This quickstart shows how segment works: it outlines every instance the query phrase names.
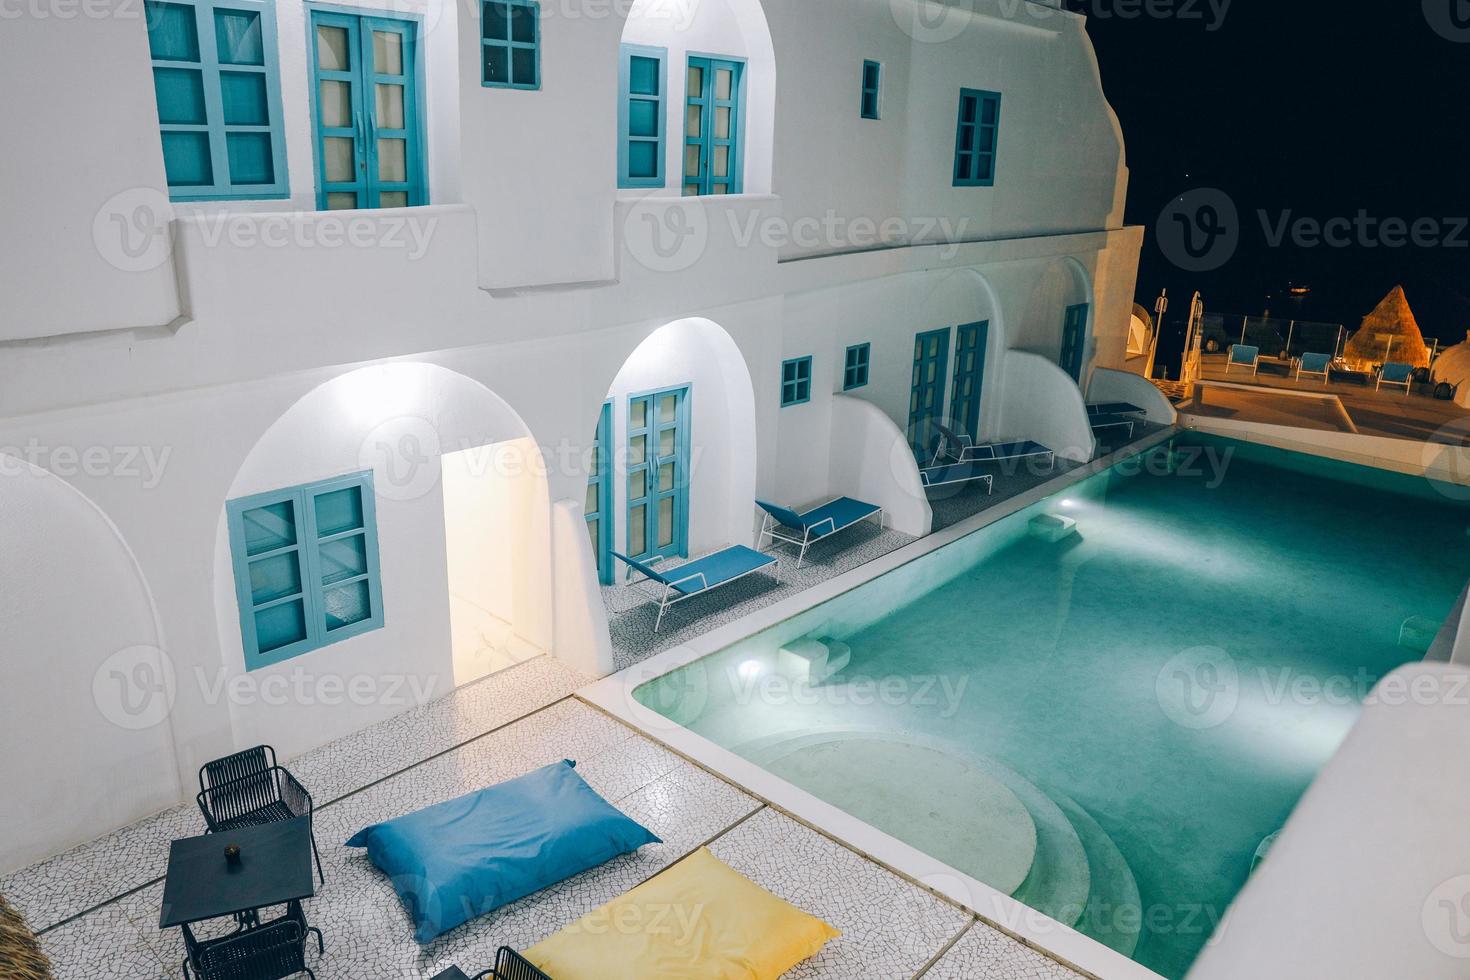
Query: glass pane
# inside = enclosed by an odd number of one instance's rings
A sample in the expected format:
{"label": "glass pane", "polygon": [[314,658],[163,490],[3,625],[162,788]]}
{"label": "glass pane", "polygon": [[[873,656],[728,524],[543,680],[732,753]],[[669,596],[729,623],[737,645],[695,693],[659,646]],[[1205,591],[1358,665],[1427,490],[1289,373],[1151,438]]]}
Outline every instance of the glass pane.
{"label": "glass pane", "polygon": [[683,188],[683,195],[687,197],[697,196],[700,194],[700,190],[697,185],[687,184]]}
{"label": "glass pane", "polygon": [[511,40],[522,43],[533,43],[536,39],[536,10],[529,5],[525,4],[516,4],[511,6],[510,11]]}
{"label": "glass pane", "polygon": [[288,500],[245,511],[241,517],[247,556],[253,556],[283,548],[297,543],[297,529],[294,503]]}
{"label": "glass pane", "polygon": [[324,141],[325,178],[330,182],[352,182],[356,180],[356,166],[354,156],[354,140],[349,137],[326,137]]}
{"label": "glass pane", "polygon": [[863,79],[864,87],[871,90],[878,88],[879,78],[879,64],[872,62],[865,62],[864,66]]}
{"label": "glass pane", "polygon": [[160,60],[199,62],[197,30],[194,7],[184,4],[146,2],[145,6],[151,58]]}
{"label": "glass pane", "polygon": [[862,97],[862,107],[861,112],[864,117],[869,118],[873,118],[878,115],[876,94],[871,92],[865,92]]}
{"label": "glass pane", "polygon": [[669,497],[661,500],[658,506],[658,524],[657,547],[662,548],[670,547],[674,542],[674,499]]}
{"label": "glass pane", "polygon": [[714,146],[713,168],[713,177],[724,178],[730,176],[729,164],[730,160],[730,147],[723,145]]}
{"label": "glass pane", "polygon": [[376,85],[376,124],[381,129],[404,129],[404,86],[390,83]]}
{"label": "glass pane", "polygon": [[968,126],[964,126],[960,128],[958,136],[958,145],[961,153],[968,153],[972,151],[975,145],[975,131],[973,127]]}
{"label": "glass pane", "polygon": [[647,437],[643,435],[638,435],[631,438],[629,442],[629,455],[628,464],[632,466],[642,465],[646,460],[647,450]]}
{"label": "glass pane", "polygon": [[507,40],[509,15],[508,4],[501,2],[491,2],[483,4],[482,13],[482,37],[491,40]]}
{"label": "glass pane", "polygon": [[672,456],[676,453],[677,434],[676,429],[667,429],[661,430],[659,434],[659,443],[658,454],[659,458],[667,458]]}
{"label": "glass pane", "polygon": [[595,519],[587,522],[587,527],[590,540],[594,553],[597,553],[601,546],[600,537],[600,521]]}
{"label": "glass pane", "polygon": [[981,120],[986,126],[991,126],[997,123],[999,103],[993,99],[986,99],[983,104]]}
{"label": "glass pane", "polygon": [[975,179],[980,180],[990,180],[993,176],[993,156],[986,155],[978,158],[975,167]]}
{"label": "glass pane", "polygon": [[343,81],[324,80],[320,82],[319,95],[319,108],[320,124],[325,127],[334,127],[349,128],[353,125],[351,107],[351,84]]}
{"label": "glass pane", "polygon": [[671,462],[660,465],[658,473],[658,488],[659,492],[667,492],[675,489],[675,474],[676,468],[674,463]]}
{"label": "glass pane", "polygon": [[325,627],[328,632],[371,618],[372,614],[370,591],[367,581],[363,581],[327,591],[323,595],[323,600]]}
{"label": "glass pane", "polygon": [[407,180],[406,165],[406,141],[402,139],[390,138],[377,140],[378,164],[378,179],[385,182],[403,182]]}
{"label": "glass pane", "polygon": [[957,158],[956,178],[962,181],[971,179],[972,169],[972,158],[968,155],[962,155]]}
{"label": "glass pane", "polygon": [[600,508],[600,485],[595,483],[591,483],[587,485],[584,506],[584,514],[594,514],[599,512]]}
{"label": "glass pane", "polygon": [[483,46],[483,78],[486,82],[498,84],[509,84],[510,78],[509,52],[507,48],[492,44]]}
{"label": "glass pane", "polygon": [[350,51],[348,30],[342,27],[319,25],[317,29],[317,48],[319,69],[331,71],[352,71],[352,61]]}
{"label": "glass pane", "polygon": [[645,428],[648,424],[647,412],[649,404],[643,398],[630,402],[629,426],[633,429]]}
{"label": "glass pane", "polygon": [[702,98],[704,93],[704,70],[701,66],[690,65],[688,69],[686,92],[688,98]]}
{"label": "glass pane", "polygon": [[227,125],[244,125],[265,126],[270,124],[266,90],[266,76],[260,72],[242,72],[220,71],[220,81],[224,120]]}
{"label": "glass pane", "polygon": [[629,550],[635,558],[646,554],[648,550],[646,540],[646,506],[639,506],[630,509],[628,522]]}
{"label": "glass pane", "polygon": [[250,562],[248,568],[252,605],[260,605],[302,592],[302,587],[298,553],[294,551]]}
{"label": "glass pane", "polygon": [[697,145],[690,145],[686,147],[685,171],[686,175],[692,177],[696,177],[701,175],[701,148]]}
{"label": "glass pane", "polygon": [[305,605],[301,599],[257,611],[254,615],[258,652],[266,653],[305,639],[306,635]]}
{"label": "glass pane", "polygon": [[213,183],[212,165],[208,137],[205,133],[164,132],[162,138],[167,183],[172,187],[183,186],[207,186]]}
{"label": "glass pane", "polygon": [[715,97],[720,100],[731,100],[733,92],[733,72],[729,69],[717,69],[715,75]]}
{"label": "glass pane", "polygon": [[406,191],[382,191],[379,196],[379,206],[383,208],[408,207],[408,195]]}
{"label": "glass pane", "polygon": [[660,396],[658,406],[658,421],[662,424],[668,424],[677,420],[678,395],[673,393]]}
{"label": "glass pane", "polygon": [[701,137],[703,130],[703,116],[702,107],[698,105],[688,105],[686,112],[686,136],[694,138]]}
{"label": "glass pane", "polygon": [[648,495],[648,471],[640,469],[628,475],[628,481],[627,496],[629,501],[641,500]]}
{"label": "glass pane", "polygon": [[639,178],[657,178],[659,174],[659,143],[652,141],[635,141],[628,144],[628,168],[630,177]]}
{"label": "glass pane", "polygon": [[231,64],[264,66],[264,57],[262,31],[258,12],[253,11],[217,9],[215,13],[215,20],[218,60],[223,64]]}
{"label": "glass pane", "polygon": [[175,68],[153,68],[159,120],[164,124],[204,124],[206,120],[202,74],[200,70]]}
{"label": "glass pane", "polygon": [[226,139],[229,172],[232,183],[241,185],[256,184],[274,184],[275,178],[272,147],[270,133],[228,133]]}
{"label": "glass pane", "polygon": [[321,566],[322,584],[327,585],[368,573],[366,534],[358,534],[322,544],[319,549]]}
{"label": "glass pane", "polygon": [[533,48],[525,48],[517,47],[512,50],[512,84],[520,86],[534,86],[537,82],[536,59],[537,51]]}
{"label": "glass pane", "polygon": [[327,197],[327,210],[342,210],[358,208],[358,195],[354,192],[328,192]]}
{"label": "glass pane", "polygon": [[630,102],[628,107],[629,119],[629,136],[654,137],[658,136],[659,103],[651,100],[635,100]]}
{"label": "glass pane", "polygon": [[729,139],[731,135],[731,109],[727,107],[718,107],[715,111],[715,137],[719,139]]}
{"label": "glass pane", "polygon": [[659,95],[660,70],[659,69],[659,60],[640,56],[631,56],[629,62],[629,90],[631,94],[650,95]]}
{"label": "glass pane", "polygon": [[350,530],[364,527],[362,492],[362,487],[353,486],[320,494],[315,497],[314,502],[318,537],[324,537]]}
{"label": "glass pane", "polygon": [[971,123],[975,122],[976,116],[976,100],[971,97],[967,96],[962,98],[961,103],[961,121],[965,123]]}
{"label": "glass pane", "polygon": [[374,71],[379,74],[390,75],[403,75],[402,35],[394,31],[373,31],[373,49]]}

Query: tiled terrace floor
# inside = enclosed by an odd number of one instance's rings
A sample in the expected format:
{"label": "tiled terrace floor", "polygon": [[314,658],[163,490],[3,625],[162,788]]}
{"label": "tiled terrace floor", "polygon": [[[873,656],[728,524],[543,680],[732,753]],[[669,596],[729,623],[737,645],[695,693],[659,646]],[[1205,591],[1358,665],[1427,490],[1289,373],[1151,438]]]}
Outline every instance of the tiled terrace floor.
{"label": "tiled terrace floor", "polygon": [[[321,801],[316,829],[328,881],[306,907],[309,920],[326,932],[327,952],[315,969],[321,980],[420,980],[451,964],[483,969],[500,943],[525,948],[703,846],[775,893],[836,925],[844,934],[787,976],[798,978],[912,977],[1065,980],[1076,974],[668,751],[569,695],[584,680],[549,658],[537,658],[292,762]],[[420,947],[386,878],[343,842],[360,827],[510,778],[564,758],[576,759],[579,772],[600,792],[665,840],[528,897]],[[26,912],[54,963],[58,980],[145,980],[179,976],[182,947],[178,932],[157,929],[167,840],[202,830],[197,812],[182,806],[0,881],[0,887]]]}

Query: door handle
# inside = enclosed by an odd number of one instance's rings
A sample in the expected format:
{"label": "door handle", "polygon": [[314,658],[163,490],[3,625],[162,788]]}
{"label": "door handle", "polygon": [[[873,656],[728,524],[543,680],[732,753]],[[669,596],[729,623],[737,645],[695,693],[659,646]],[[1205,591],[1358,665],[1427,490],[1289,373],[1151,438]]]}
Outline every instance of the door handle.
{"label": "door handle", "polygon": [[357,135],[357,145],[356,160],[357,168],[360,172],[365,174],[367,149],[366,132],[361,111],[357,111],[355,115],[355,128]]}

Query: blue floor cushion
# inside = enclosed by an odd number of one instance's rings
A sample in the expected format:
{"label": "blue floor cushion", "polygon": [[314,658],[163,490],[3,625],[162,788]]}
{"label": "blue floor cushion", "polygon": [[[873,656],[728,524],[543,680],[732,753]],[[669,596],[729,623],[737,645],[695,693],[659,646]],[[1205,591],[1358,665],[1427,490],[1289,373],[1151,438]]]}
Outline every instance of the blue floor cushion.
{"label": "blue floor cushion", "polygon": [[660,839],[604,800],[574,770],[574,762],[565,760],[512,780],[364,829],[348,840],[347,847],[365,847],[372,862],[389,876],[415,927],[415,939],[422,944],[465,922],[571,876]]}

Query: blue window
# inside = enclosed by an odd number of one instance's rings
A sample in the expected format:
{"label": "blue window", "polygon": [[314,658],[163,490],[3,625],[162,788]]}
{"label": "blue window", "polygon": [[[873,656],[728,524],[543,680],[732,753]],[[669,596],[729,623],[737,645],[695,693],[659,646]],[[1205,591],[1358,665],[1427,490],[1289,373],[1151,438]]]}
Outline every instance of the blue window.
{"label": "blue window", "polygon": [[144,2],[167,184],[173,200],[278,199],[289,196],[283,131],[274,4],[252,0],[198,0],[194,2],[148,2]]}
{"label": "blue window", "polygon": [[369,471],[227,502],[227,512],[246,667],[252,671],[381,627],[383,616],[376,531],[374,485]]}
{"label": "blue window", "polygon": [[683,194],[687,196],[740,194],[743,187],[743,116],[741,108],[744,62],[735,59],[691,56],[688,60],[686,89],[685,150]]}
{"label": "blue window", "polygon": [[627,552],[633,558],[686,557],[688,544],[690,459],[689,410],[690,387],[685,386],[630,396],[627,438]]}
{"label": "blue window", "polygon": [[522,89],[538,89],[540,85],[540,4],[534,0],[487,0],[481,4],[482,22],[482,86]]}
{"label": "blue window", "polygon": [[960,325],[956,332],[954,375],[951,398],[951,427],[961,433],[978,438],[989,329],[989,320]]}
{"label": "blue window", "polygon": [[954,186],[993,186],[995,181],[998,131],[1001,97],[998,93],[961,89],[954,171]]}
{"label": "blue window", "polygon": [[332,10],[311,10],[312,54],[318,208],[334,210],[417,206],[426,203],[427,194],[417,91],[418,30],[416,22],[380,17],[351,15]]}
{"label": "blue window", "polygon": [[917,456],[926,461],[933,458],[938,446],[939,434],[933,424],[943,418],[950,337],[950,328],[918,333],[915,340],[910,409],[908,423],[908,439]]}
{"label": "blue window", "polygon": [[1080,383],[1085,359],[1087,334],[1086,329],[1090,308],[1088,304],[1068,306],[1065,313],[1059,361],[1060,366],[1076,381]]}
{"label": "blue window", "polygon": [[612,402],[605,402],[601,409],[593,445],[584,508],[584,514],[598,570],[599,581],[606,586],[613,583],[612,551],[611,468],[610,463]]}
{"label": "blue window", "polygon": [[869,381],[869,375],[871,344],[866,343],[858,345],[850,346],[846,349],[844,372],[844,392],[866,386]]}
{"label": "blue window", "polygon": [[881,70],[881,66],[877,61],[868,60],[863,63],[861,100],[860,105],[861,118],[875,120],[880,119]]}
{"label": "blue window", "polygon": [[623,44],[621,51],[619,117],[619,188],[648,188],[665,186],[664,140],[665,136],[665,101],[667,89],[666,49]]}
{"label": "blue window", "polygon": [[781,406],[786,407],[809,402],[811,395],[812,356],[808,356],[784,361],[782,367]]}

